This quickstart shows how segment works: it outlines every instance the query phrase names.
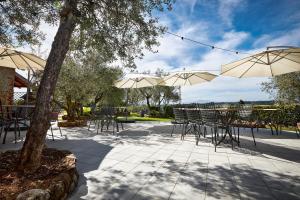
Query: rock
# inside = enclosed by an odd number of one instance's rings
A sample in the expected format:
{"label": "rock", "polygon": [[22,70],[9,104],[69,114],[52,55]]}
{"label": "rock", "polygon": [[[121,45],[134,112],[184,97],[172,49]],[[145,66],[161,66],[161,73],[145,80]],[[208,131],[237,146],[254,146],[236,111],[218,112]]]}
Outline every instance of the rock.
{"label": "rock", "polygon": [[46,200],[50,199],[50,195],[46,190],[38,189],[33,189],[31,190],[25,191],[25,192],[18,195],[16,199],[19,200]]}

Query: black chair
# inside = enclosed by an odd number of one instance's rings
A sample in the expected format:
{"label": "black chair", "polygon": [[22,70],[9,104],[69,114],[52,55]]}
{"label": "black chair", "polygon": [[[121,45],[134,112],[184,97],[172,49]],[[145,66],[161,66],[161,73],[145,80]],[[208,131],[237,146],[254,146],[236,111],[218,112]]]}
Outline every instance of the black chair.
{"label": "black chair", "polygon": [[256,143],[254,133],[254,128],[257,128],[258,126],[258,125],[256,121],[253,117],[252,111],[253,113],[253,109],[252,105],[239,105],[237,115],[238,113],[237,119],[235,125],[238,129],[238,139],[239,141],[240,128],[249,128],[251,129],[251,133],[253,138],[254,145],[256,146]]}
{"label": "black chair", "polygon": [[99,116],[100,112],[96,110],[96,106],[95,105],[91,105],[91,110],[90,115],[91,113],[89,125],[88,128],[89,131],[90,129],[90,127],[92,123],[96,124],[94,125],[97,126],[99,118]]}
{"label": "black chair", "polygon": [[53,142],[54,141],[53,126],[52,128],[53,124],[57,123],[57,126],[60,132],[61,137],[62,136],[62,132],[60,126],[59,127],[58,122],[59,112],[56,112],[52,111],[51,113],[50,111],[49,121],[50,127],[52,138]]}
{"label": "black chair", "polygon": [[3,107],[1,104],[1,108],[0,119],[1,125],[0,138],[4,130],[3,144],[5,144],[6,140],[7,134],[11,129],[14,131],[15,141],[16,144],[17,142],[17,130],[18,132],[19,138],[21,133],[20,131],[20,127],[18,122],[18,118],[17,113],[18,115],[18,110],[12,109],[12,107]]}
{"label": "black chair", "polygon": [[203,123],[204,135],[207,135],[207,129],[210,128],[212,136],[211,137],[211,141],[213,144],[216,143],[217,125],[217,115],[216,111],[214,107],[214,104],[205,104],[200,106],[200,111],[202,122]]}
{"label": "black chair", "polygon": [[181,140],[182,138],[183,140],[184,136],[188,122],[187,116],[185,110],[181,108],[173,108],[174,118],[174,120],[170,122],[173,124],[172,133],[171,131],[171,136],[173,135],[174,129],[175,129],[177,125],[182,126]]}
{"label": "black chair", "polygon": [[195,135],[196,140],[196,144],[197,146],[200,139],[200,136],[203,135],[205,138],[205,134],[203,133],[202,133],[201,128],[203,124],[203,122],[201,118],[201,115],[199,109],[195,108],[191,109],[186,109],[186,112],[188,121],[188,125],[192,126],[191,127],[191,129]]}

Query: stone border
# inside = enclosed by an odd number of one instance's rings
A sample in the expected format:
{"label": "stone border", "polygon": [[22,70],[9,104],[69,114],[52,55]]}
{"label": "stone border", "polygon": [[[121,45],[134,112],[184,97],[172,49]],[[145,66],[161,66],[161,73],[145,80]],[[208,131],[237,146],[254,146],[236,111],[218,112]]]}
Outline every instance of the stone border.
{"label": "stone border", "polygon": [[47,189],[34,189],[28,190],[22,193],[17,196],[17,200],[31,200],[35,199],[44,200],[55,200],[59,199],[64,200],[71,194],[77,185],[78,181],[79,175],[76,169],[76,157],[72,154],[67,156],[66,155],[65,161],[68,166],[69,166],[69,170],[66,172],[60,174],[56,177],[53,180],[53,184]]}

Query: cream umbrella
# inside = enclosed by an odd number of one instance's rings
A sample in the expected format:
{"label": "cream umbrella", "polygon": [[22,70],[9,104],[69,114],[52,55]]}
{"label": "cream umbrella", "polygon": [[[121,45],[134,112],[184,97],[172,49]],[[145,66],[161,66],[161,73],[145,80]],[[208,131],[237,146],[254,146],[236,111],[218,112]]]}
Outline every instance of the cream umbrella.
{"label": "cream umbrella", "polygon": [[[162,79],[158,77],[145,74],[128,74],[125,79],[120,80],[115,83],[115,87],[119,88],[123,88],[126,89],[126,99],[126,103],[128,100],[128,91],[127,89],[136,88],[152,87],[157,85],[160,83],[162,83]],[[126,114],[126,121],[128,116]]]}
{"label": "cream umbrella", "polygon": [[242,59],[225,65],[222,65],[221,70],[221,75],[227,76],[231,76],[240,78],[245,77],[270,77],[279,75],[293,72],[300,71],[300,48],[294,47],[288,47],[281,46],[277,47],[268,47],[267,50],[262,52]]}
{"label": "cream umbrella", "polygon": [[0,47],[0,67],[5,67],[18,69],[25,70],[29,70],[33,71],[44,70],[44,69],[46,62],[45,60],[33,54],[29,53],[27,53],[16,50],[13,49]]}
{"label": "cream umbrella", "polygon": [[128,77],[116,82],[115,85],[118,88],[136,88],[151,87],[157,85],[162,82],[162,79],[158,77],[145,74],[130,74],[126,76]]}
{"label": "cream umbrella", "polygon": [[210,72],[196,71],[183,71],[181,72],[176,72],[164,77],[164,83],[162,84],[169,86],[188,86],[202,83],[211,81],[212,80],[217,77],[217,75],[209,73]]}
{"label": "cream umbrella", "polygon": [[[43,71],[46,64],[46,61],[43,59],[33,54],[29,53],[27,53],[13,49],[8,48],[0,47],[0,67],[4,67],[23,70],[28,70],[28,81],[30,81],[30,72],[31,70],[34,74],[35,71]],[[30,90],[29,85],[27,89],[27,95],[28,93],[29,95]],[[28,94],[26,98],[26,102],[28,103]]]}

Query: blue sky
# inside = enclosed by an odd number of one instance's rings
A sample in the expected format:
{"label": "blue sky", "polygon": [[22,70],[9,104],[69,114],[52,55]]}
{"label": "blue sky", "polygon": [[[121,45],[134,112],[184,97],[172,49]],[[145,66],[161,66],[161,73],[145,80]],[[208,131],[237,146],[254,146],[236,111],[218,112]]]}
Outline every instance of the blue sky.
{"label": "blue sky", "polygon": [[[169,31],[195,40],[226,48],[252,53],[258,52],[264,50],[267,46],[284,45],[300,46],[300,0],[177,0],[171,12],[158,13],[159,23],[168,27]],[[207,48],[194,43],[177,38],[171,35],[165,34],[159,38],[160,46],[156,48],[158,53],[145,52],[145,57],[141,60],[136,60],[137,68],[138,72],[150,71],[154,73],[158,67],[168,72],[178,71],[184,68],[192,70],[208,70],[219,75],[221,64],[225,64],[238,59],[244,56]],[[267,100],[271,98],[268,94],[261,92],[261,82],[268,81],[268,78],[245,78],[241,79],[229,77],[224,77],[220,76],[211,82],[182,88],[182,102],[189,102],[214,101],[238,101],[239,99],[250,100]],[[51,27],[46,24],[42,24],[40,28],[46,35],[46,39],[43,43],[42,50],[45,55],[49,52],[57,27]]]}
{"label": "blue sky", "polygon": [[[167,26],[169,31],[195,40],[226,48],[233,49],[249,53],[254,53],[264,50],[268,46],[285,45],[300,46],[300,0],[294,0],[213,0],[177,0],[172,11],[158,14],[161,24]],[[177,38],[171,35],[165,34],[159,39],[160,45],[156,54],[146,52],[143,60],[137,60],[138,72],[147,71],[155,72],[156,68],[161,68],[168,72],[181,70],[184,68],[192,70],[211,70],[212,73],[219,74],[221,65],[238,59],[244,56],[207,48],[194,43]],[[268,78],[245,78],[241,79],[230,77],[224,77],[220,76],[211,82],[182,88],[182,102],[220,101],[238,101],[239,99],[250,100],[267,100],[271,98],[268,94],[261,92],[261,82],[268,81]]]}

